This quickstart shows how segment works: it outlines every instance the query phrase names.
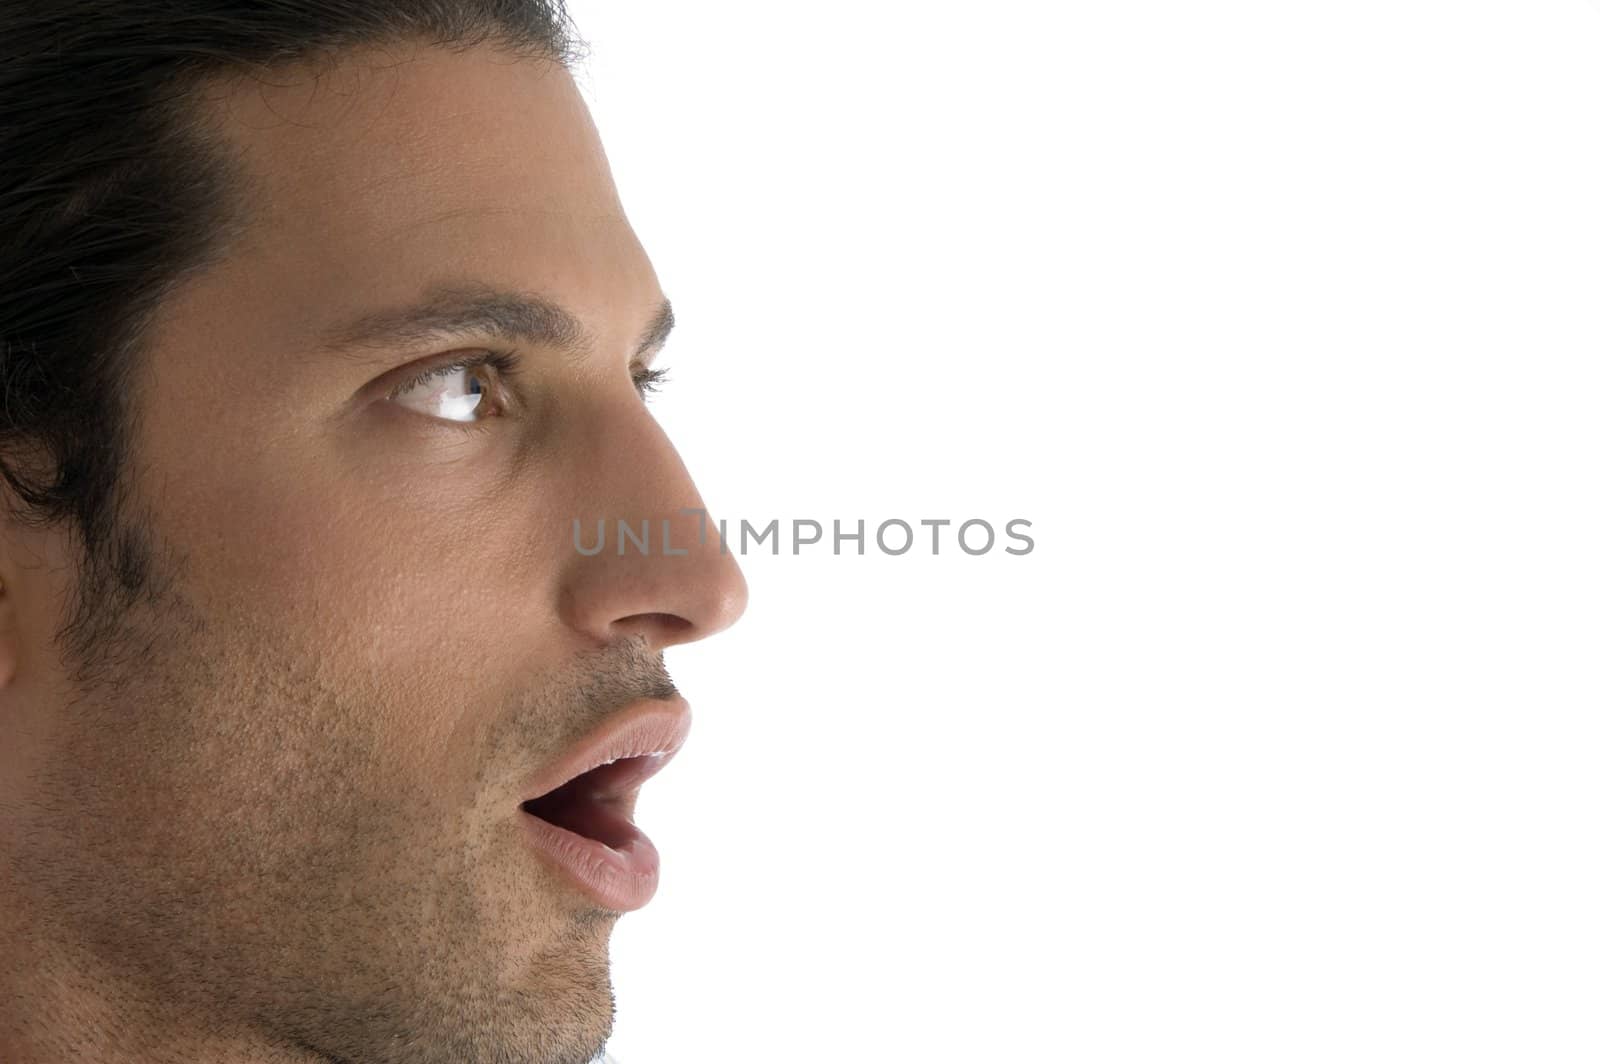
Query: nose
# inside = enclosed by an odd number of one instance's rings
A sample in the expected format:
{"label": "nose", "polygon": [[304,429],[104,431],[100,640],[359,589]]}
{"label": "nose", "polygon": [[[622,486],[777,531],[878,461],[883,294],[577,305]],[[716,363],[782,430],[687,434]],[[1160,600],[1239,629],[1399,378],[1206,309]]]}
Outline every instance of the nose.
{"label": "nose", "polygon": [[608,645],[624,638],[642,637],[654,651],[707,637],[732,625],[744,613],[748,596],[747,584],[733,554],[729,551],[675,448],[651,414],[633,398],[622,400],[586,419],[578,454],[583,474],[574,481],[571,528],[563,546],[569,560],[562,571],[559,601],[562,622],[597,645]]}

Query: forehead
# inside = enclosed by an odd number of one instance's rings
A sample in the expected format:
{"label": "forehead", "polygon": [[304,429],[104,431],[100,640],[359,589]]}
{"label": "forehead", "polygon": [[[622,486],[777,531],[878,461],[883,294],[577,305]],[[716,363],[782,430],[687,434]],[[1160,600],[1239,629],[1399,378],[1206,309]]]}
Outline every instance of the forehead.
{"label": "forehead", "polygon": [[306,345],[326,325],[375,306],[405,302],[436,283],[471,278],[513,289],[544,292],[598,318],[617,305],[632,308],[656,291],[653,272],[621,208],[598,132],[570,73],[553,61],[520,58],[488,45],[455,53],[418,44],[347,51],[334,63],[288,68],[210,86],[201,99],[208,122],[244,165],[246,230],[217,278],[232,323],[283,350]]}

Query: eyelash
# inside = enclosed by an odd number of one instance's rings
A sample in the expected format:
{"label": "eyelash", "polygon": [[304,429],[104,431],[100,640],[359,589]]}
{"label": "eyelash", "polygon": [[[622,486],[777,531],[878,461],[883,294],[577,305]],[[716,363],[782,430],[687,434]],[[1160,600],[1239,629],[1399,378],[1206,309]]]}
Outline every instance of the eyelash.
{"label": "eyelash", "polygon": [[648,395],[659,390],[667,379],[667,370],[663,368],[642,368],[633,374],[633,381],[642,398],[648,401]]}
{"label": "eyelash", "polygon": [[[512,350],[488,349],[441,366],[425,370],[393,388],[387,397],[393,402],[402,394],[430,380],[461,371],[488,366],[502,383],[515,380],[522,365],[522,358]],[[667,378],[666,368],[639,368],[632,373],[633,382],[642,399],[647,402],[650,394],[658,391]],[[437,419],[453,426],[471,431],[484,429],[490,419],[467,422]]]}

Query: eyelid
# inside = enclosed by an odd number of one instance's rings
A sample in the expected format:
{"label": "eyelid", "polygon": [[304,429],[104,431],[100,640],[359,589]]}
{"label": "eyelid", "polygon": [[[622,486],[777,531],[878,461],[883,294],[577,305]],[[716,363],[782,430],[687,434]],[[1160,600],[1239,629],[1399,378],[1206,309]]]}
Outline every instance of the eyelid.
{"label": "eyelid", "polygon": [[487,366],[493,370],[502,383],[515,375],[520,365],[520,357],[513,351],[493,349],[485,349],[420,370],[406,380],[392,387],[387,393],[386,398],[392,401],[405,392],[432,378],[463,370]]}

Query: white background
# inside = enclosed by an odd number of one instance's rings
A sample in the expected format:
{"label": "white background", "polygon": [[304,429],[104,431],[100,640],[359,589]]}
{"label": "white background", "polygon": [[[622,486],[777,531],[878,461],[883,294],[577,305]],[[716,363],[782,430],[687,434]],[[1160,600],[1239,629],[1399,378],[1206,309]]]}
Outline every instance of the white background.
{"label": "white background", "polygon": [[746,556],[752,604],[735,629],[666,659],[697,714],[693,739],[641,801],[639,820],[663,851],[663,885],[650,907],[621,920],[613,942],[619,1018],[612,1049],[626,1064],[749,1062],[1159,1062],[1594,1062],[1600,1053],[1600,66],[1600,11],[1583,0],[1118,0],[776,4],[734,0],[571,0],[593,54],[581,75],[627,209],[680,316],[657,409],[716,515],[736,520],[1031,519],[1033,554],[869,553]]}

